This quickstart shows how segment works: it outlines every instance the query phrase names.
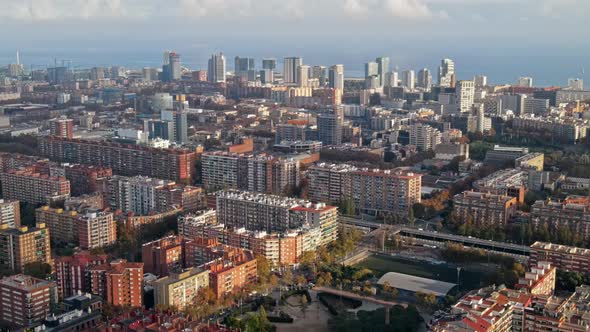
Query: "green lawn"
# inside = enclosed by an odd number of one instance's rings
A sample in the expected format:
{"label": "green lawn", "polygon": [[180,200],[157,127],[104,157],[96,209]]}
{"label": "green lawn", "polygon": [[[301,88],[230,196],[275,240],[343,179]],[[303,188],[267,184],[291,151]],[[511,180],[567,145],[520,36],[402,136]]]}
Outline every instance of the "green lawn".
{"label": "green lawn", "polygon": [[[439,265],[387,256],[381,255],[373,255],[356,265],[358,266],[370,269],[379,277],[388,272],[394,272],[407,274],[425,278],[454,283],[457,283],[457,270],[455,266],[451,266],[447,264],[441,264]],[[460,289],[465,290],[473,289],[485,286],[484,282],[486,278],[484,273],[471,271],[462,267],[460,275]]]}

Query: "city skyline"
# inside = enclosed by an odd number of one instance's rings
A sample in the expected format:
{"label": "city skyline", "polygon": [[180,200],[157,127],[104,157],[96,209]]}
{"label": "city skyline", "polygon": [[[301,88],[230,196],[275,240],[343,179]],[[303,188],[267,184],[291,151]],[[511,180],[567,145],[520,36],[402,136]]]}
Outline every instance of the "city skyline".
{"label": "city skyline", "polygon": [[358,77],[364,63],[378,56],[390,56],[392,66],[417,70],[424,67],[434,70],[439,58],[448,57],[457,60],[459,78],[468,78],[481,73],[487,74],[494,83],[512,82],[519,76],[532,76],[542,85],[565,84],[568,78],[581,76],[582,69],[590,66],[590,48],[578,46],[575,30],[583,31],[588,25],[582,14],[590,4],[580,0],[553,1],[457,0],[350,0],[336,3],[329,1],[319,3],[303,0],[283,4],[266,1],[249,2],[236,0],[214,1],[181,0],[169,4],[162,1],[92,1],[73,4],[58,0],[34,0],[23,2],[9,0],[0,4],[0,12],[5,28],[0,33],[3,45],[0,57],[0,64],[14,63],[17,49],[21,51],[22,64],[46,67],[55,59],[72,59],[76,65],[121,65],[134,68],[160,65],[162,49],[175,49],[183,56],[183,63],[193,69],[206,69],[209,55],[222,51],[229,56],[265,57],[302,56],[306,64],[344,64],[347,77]]}

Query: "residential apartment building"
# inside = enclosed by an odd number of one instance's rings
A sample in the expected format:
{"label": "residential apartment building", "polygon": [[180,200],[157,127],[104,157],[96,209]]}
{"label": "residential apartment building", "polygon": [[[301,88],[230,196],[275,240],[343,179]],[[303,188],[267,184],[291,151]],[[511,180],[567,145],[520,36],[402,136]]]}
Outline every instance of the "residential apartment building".
{"label": "residential apartment building", "polygon": [[174,307],[181,311],[188,305],[193,303],[199,293],[200,290],[209,287],[209,271],[200,267],[191,267],[185,270],[170,273],[170,275],[159,279],[153,283],[154,291],[154,301],[155,305],[162,305],[170,307]]}
{"label": "residential apartment building", "polygon": [[21,223],[20,212],[20,203],[18,200],[0,199],[0,228],[2,225],[6,225],[10,228],[19,228]]}
{"label": "residential apartment building", "polygon": [[181,236],[170,235],[166,237],[143,244],[142,249],[142,261],[144,264],[144,272],[154,274],[160,276],[166,276],[173,272],[182,270],[184,263],[184,248],[186,240]]}
{"label": "residential apartment building", "polygon": [[517,200],[513,197],[488,193],[466,191],[453,197],[453,213],[461,220],[466,220],[471,219],[473,223],[479,225],[502,226],[507,224],[511,217],[515,214],[517,207]]}
{"label": "residential apartment building", "polygon": [[3,268],[11,270],[15,272],[22,272],[26,264],[33,263],[45,263],[52,264],[49,229],[47,229],[43,223],[37,223],[36,227],[30,227],[23,226],[19,228],[8,228],[5,224],[0,231],[0,264]]}
{"label": "residential apartment building", "polygon": [[85,249],[93,249],[111,245],[115,243],[117,239],[117,225],[112,213],[108,211],[103,211],[96,209],[89,209],[84,211],[77,219],[78,240],[80,248]]}
{"label": "residential apartment building", "polygon": [[94,266],[90,268],[91,292],[102,297],[107,303],[118,306],[142,307],[143,273],[143,263],[131,263],[123,259],[119,259],[108,263]]}
{"label": "residential apartment building", "polygon": [[103,182],[113,175],[112,169],[107,167],[102,167],[90,165],[74,164],[66,164],[63,166],[65,178],[70,181],[71,192],[72,196],[79,196],[85,194],[90,194],[99,191]]}
{"label": "residential apartment building", "polygon": [[519,278],[518,282],[515,286],[515,289],[525,291],[530,294],[535,295],[545,295],[549,296],[553,294],[555,290],[556,274],[556,268],[550,262],[544,261],[540,261],[535,264],[531,264],[529,271],[526,272],[524,276]]}
{"label": "residential apartment building", "polygon": [[0,319],[5,322],[9,323],[15,331],[33,327],[41,323],[52,310],[57,303],[57,297],[56,286],[54,282],[35,278],[24,274],[18,274],[0,279],[0,311]]}
{"label": "residential apartment building", "polygon": [[210,209],[188,214],[183,215],[178,217],[178,233],[186,238],[191,239],[202,235],[202,229],[205,227],[215,225],[217,222],[217,215],[215,210]]}
{"label": "residential apartment building", "polygon": [[413,205],[421,201],[421,174],[396,170],[385,170],[361,168],[346,164],[333,164],[321,163],[309,168],[307,172],[309,186],[308,191],[310,200],[318,202],[327,202],[336,203],[351,199],[357,212],[376,214],[394,213],[406,217]]}
{"label": "residential apartment building", "polygon": [[[190,227],[190,232],[207,239],[216,239],[217,242],[234,247],[251,250],[254,254],[263,256],[269,261],[277,265],[286,265],[290,266],[299,263],[302,254],[307,251],[313,251],[335,239],[335,234],[331,233],[322,233],[321,227],[311,227],[299,230],[293,230],[281,233],[268,233],[264,231],[249,231],[243,228],[225,228],[224,225],[206,226],[195,225]],[[187,258],[195,260],[195,256]]]}
{"label": "residential apartment building", "polygon": [[556,230],[562,227],[569,227],[571,231],[586,240],[590,239],[590,197],[586,196],[569,196],[562,201],[536,201],[531,207],[530,218],[533,225],[537,228],[547,225],[550,230]]}
{"label": "residential apartment building", "polygon": [[337,233],[337,222],[338,214],[336,206],[328,206],[323,203],[313,204],[309,201],[278,196],[231,190],[217,192],[216,196],[217,222],[227,227],[244,228],[248,230],[272,232],[283,232],[304,227],[320,227],[327,243],[334,239]]}
{"label": "residential apartment building", "polygon": [[50,136],[46,136],[39,139],[39,152],[53,161],[78,163],[111,168],[115,174],[130,176],[137,175],[142,175],[172,180],[187,184],[191,183],[196,170],[195,165],[198,152],[180,149],[159,149],[140,146],[108,142],[72,139],[66,139]]}
{"label": "residential apartment building", "polygon": [[251,155],[230,153],[226,152],[212,152],[210,153],[204,153],[202,157],[202,174],[204,186],[209,190],[224,189],[238,189],[259,192],[280,194],[299,186],[300,161],[293,158],[282,158],[264,154]]}
{"label": "residential apartment building", "polygon": [[203,207],[203,194],[201,188],[181,185],[169,180],[164,180],[141,176],[128,177],[122,176],[114,176],[108,179],[106,196],[112,209],[127,212],[132,212],[138,215],[147,215],[153,212],[162,212],[170,210],[174,208],[182,208],[188,210],[193,210]]}
{"label": "residential apartment building", "polygon": [[9,170],[0,174],[0,180],[2,184],[2,194],[4,199],[11,199],[29,203],[33,205],[49,203],[52,199],[64,198],[69,196],[70,192],[70,183],[65,177],[54,177],[36,172],[34,168],[30,167],[17,170]]}
{"label": "residential apartment building", "polygon": [[483,192],[488,192],[497,195],[508,196],[515,197],[519,203],[524,203],[524,198],[526,191],[526,187],[528,180],[529,171],[518,168],[510,168],[506,169],[502,169],[474,182],[473,187],[476,191]]}
{"label": "residential apartment building", "polygon": [[107,255],[93,255],[88,252],[83,251],[74,253],[72,256],[58,256],[54,261],[54,268],[56,277],[56,281],[58,289],[59,298],[62,299],[74,296],[79,292],[88,293],[91,291],[90,273],[89,268],[93,266],[105,264],[107,263]]}
{"label": "residential apartment building", "polygon": [[529,260],[529,265],[535,265],[540,263],[538,262],[548,262],[559,270],[589,274],[590,272],[590,249],[581,248],[537,241],[530,246],[531,250]]}
{"label": "residential apartment building", "polygon": [[73,120],[65,117],[61,117],[59,118],[50,120],[49,123],[50,135],[63,138],[72,139],[73,137]]}
{"label": "residential apartment building", "polygon": [[218,298],[237,292],[250,285],[254,284],[257,280],[257,261],[252,251],[242,249],[223,245],[218,245],[207,249],[218,257],[203,266],[209,270],[209,287],[211,287]]}
{"label": "residential apartment building", "polygon": [[409,144],[416,146],[419,150],[423,151],[427,151],[431,149],[435,149],[436,146],[442,142],[442,135],[439,130],[428,125],[421,123],[416,123],[409,126]]}

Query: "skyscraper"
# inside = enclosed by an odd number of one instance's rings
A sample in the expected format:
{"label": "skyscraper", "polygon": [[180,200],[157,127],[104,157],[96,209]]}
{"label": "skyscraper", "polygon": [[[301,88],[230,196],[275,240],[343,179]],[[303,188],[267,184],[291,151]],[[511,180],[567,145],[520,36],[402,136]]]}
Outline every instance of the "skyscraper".
{"label": "skyscraper", "polygon": [[417,85],[419,87],[428,90],[431,88],[432,82],[432,76],[427,68],[423,68],[418,72]]}
{"label": "skyscraper", "polygon": [[336,64],[338,65],[334,65],[329,68],[329,86],[330,88],[339,89],[342,91],[344,90],[344,65],[340,64]]}
{"label": "skyscraper", "polygon": [[474,78],[474,83],[476,87],[483,87],[487,86],[487,76],[483,75],[476,75]]}
{"label": "skyscraper", "polygon": [[373,76],[378,76],[379,74],[379,64],[376,62],[369,62],[365,63],[365,78]]}
{"label": "skyscraper", "polygon": [[180,54],[172,52],[169,56],[170,76],[170,80],[180,80],[181,78],[181,65]]}
{"label": "skyscraper", "polygon": [[312,67],[312,73],[311,78],[316,79],[318,79],[319,83],[320,86],[324,86],[326,84],[327,78],[326,67],[324,66],[317,65]]}
{"label": "skyscraper", "polygon": [[[180,54],[173,52],[166,51],[164,54],[164,62],[162,68],[162,81],[172,81],[181,79],[181,69]],[[99,69],[101,68],[96,68]]]}
{"label": "skyscraper", "polygon": [[236,56],[234,59],[234,69],[235,75],[243,78],[246,79],[248,78],[248,73],[250,70],[254,70],[255,66],[255,62],[254,58],[243,58]]}
{"label": "skyscraper", "polygon": [[387,72],[386,75],[384,85],[384,86],[391,87],[397,87],[398,85],[399,79],[399,75],[397,71]]}
{"label": "skyscraper", "polygon": [[475,90],[475,86],[473,81],[462,80],[462,81],[457,82],[456,89],[456,100],[458,111],[462,113],[470,112],[474,101]]}
{"label": "skyscraper", "polygon": [[389,57],[380,57],[376,58],[376,62],[378,65],[379,85],[383,86],[385,82],[385,74],[389,71],[389,67],[390,61]]}
{"label": "skyscraper", "polygon": [[306,65],[301,65],[297,67],[296,83],[301,87],[308,87],[309,85],[309,76],[310,66]]}
{"label": "skyscraper", "polygon": [[213,54],[208,62],[208,71],[207,73],[208,77],[208,81],[212,83],[226,83],[226,63],[225,56],[221,52],[218,54]]}
{"label": "skyscraper", "polygon": [[298,57],[288,57],[284,58],[284,66],[283,79],[284,83],[297,83],[297,70],[299,66],[303,65],[303,63],[302,58]]}
{"label": "skyscraper", "polygon": [[584,90],[584,83],[583,79],[579,78],[572,78],[568,79],[568,87],[573,90],[580,90],[578,91]]}
{"label": "skyscraper", "polygon": [[274,58],[266,58],[262,60],[262,69],[266,70],[267,69],[273,71],[276,69],[277,65],[277,60]]}
{"label": "skyscraper", "polygon": [[441,60],[441,65],[439,66],[438,75],[438,82],[439,86],[444,87],[450,87],[452,84],[452,77],[454,76],[455,72],[455,65],[453,60],[446,58],[445,58]]}
{"label": "skyscraper", "polygon": [[517,85],[521,87],[532,87],[533,85],[533,78],[529,77],[519,77],[518,82],[517,80]]}
{"label": "skyscraper", "polygon": [[274,71],[270,69],[264,69],[259,72],[261,84],[272,84],[274,80]]}
{"label": "skyscraper", "polygon": [[412,70],[406,70],[402,72],[402,86],[410,90],[414,89],[415,85],[415,72]]}

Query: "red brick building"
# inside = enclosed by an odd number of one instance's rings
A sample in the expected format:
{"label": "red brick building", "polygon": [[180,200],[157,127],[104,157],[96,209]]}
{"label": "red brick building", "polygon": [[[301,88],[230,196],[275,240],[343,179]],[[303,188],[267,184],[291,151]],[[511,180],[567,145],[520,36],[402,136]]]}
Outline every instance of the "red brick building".
{"label": "red brick building", "polygon": [[19,170],[9,170],[0,174],[0,180],[2,184],[2,193],[4,199],[13,199],[30,203],[34,205],[47,203],[52,197],[65,197],[70,195],[70,182],[64,177],[53,177],[43,173],[39,173],[35,167],[27,167]]}
{"label": "red brick building", "polygon": [[80,195],[93,193],[99,191],[100,187],[99,184],[101,180],[113,176],[112,168],[78,164],[74,164],[72,165],[66,165],[64,168],[66,180],[67,178],[70,182],[72,196],[80,196]]}
{"label": "red brick building", "polygon": [[51,136],[39,137],[39,148],[40,154],[49,158],[53,161],[78,163],[112,168],[114,173],[127,176],[140,175],[173,180],[183,183],[191,183],[196,171],[195,165],[197,158],[197,152],[184,149],[160,149],[128,144],[109,142],[73,139],[67,139]]}
{"label": "red brick building", "polygon": [[162,277],[167,276],[171,271],[180,270],[184,264],[184,248],[186,241],[182,236],[176,236],[173,235],[163,238],[147,243],[142,246],[142,260],[144,264],[144,271],[147,273],[152,273]]}
{"label": "red brick building", "polygon": [[122,259],[119,259],[106,264],[90,267],[91,289],[92,293],[100,296],[108,303],[114,305],[137,307],[142,307],[143,263],[132,263]]}
{"label": "red brick building", "polygon": [[57,303],[56,290],[56,286],[54,282],[35,278],[24,274],[18,274],[0,279],[0,319],[11,324],[22,328],[31,327],[42,321],[50,312],[53,306]]}
{"label": "red brick building", "polygon": [[82,251],[84,252],[78,252],[71,256],[65,256],[57,257],[54,261],[54,268],[56,273],[59,298],[65,298],[76,295],[78,291],[87,292],[91,292],[90,277],[90,267],[107,263],[107,255],[92,255],[88,252]]}

